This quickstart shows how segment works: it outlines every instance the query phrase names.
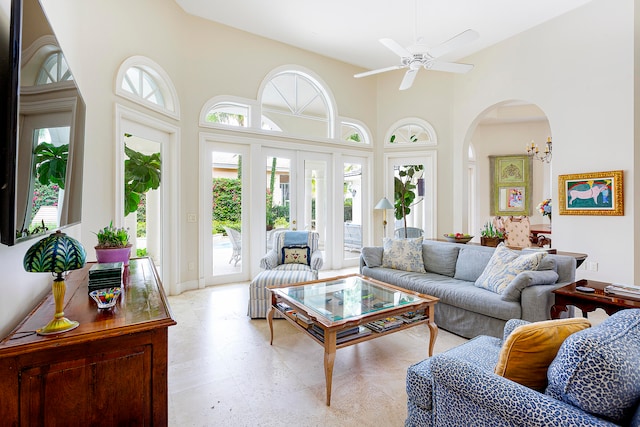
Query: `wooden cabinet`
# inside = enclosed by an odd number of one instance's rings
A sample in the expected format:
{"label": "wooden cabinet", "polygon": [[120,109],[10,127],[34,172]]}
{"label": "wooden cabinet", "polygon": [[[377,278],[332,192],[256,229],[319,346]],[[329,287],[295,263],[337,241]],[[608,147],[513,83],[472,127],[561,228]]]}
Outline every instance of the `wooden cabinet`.
{"label": "wooden cabinet", "polygon": [[88,265],[83,269],[71,272],[66,280],[67,287],[64,310],[66,317],[80,322],[80,326],[72,331],[52,336],[37,336],[34,331],[47,323],[55,313],[52,294],[45,298],[0,344],[0,419],[3,425],[20,426],[97,426],[142,425],[165,426],[168,418],[167,395],[167,328],[175,324],[162,287],[152,262],[147,258],[133,259],[123,277],[123,292],[118,303],[112,309],[100,310],[88,295]]}

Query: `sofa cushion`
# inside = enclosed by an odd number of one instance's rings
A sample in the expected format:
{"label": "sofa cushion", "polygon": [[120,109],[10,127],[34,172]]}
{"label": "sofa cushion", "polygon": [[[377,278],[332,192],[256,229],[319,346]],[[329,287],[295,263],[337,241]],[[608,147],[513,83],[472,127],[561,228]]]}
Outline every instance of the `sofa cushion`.
{"label": "sofa cushion", "polygon": [[550,364],[555,357],[561,345],[568,336],[583,329],[590,327],[590,323],[587,319],[579,318],[564,319],[536,322],[516,327],[503,343],[498,361],[495,367],[496,374],[536,390],[543,391],[547,384],[547,371]]}
{"label": "sofa cushion", "polygon": [[361,253],[363,260],[367,267],[379,267],[382,265],[383,251],[383,247],[362,247]]}
{"label": "sofa cushion", "polygon": [[425,273],[424,263],[422,255],[422,243],[423,237],[412,239],[393,239],[385,238],[383,248],[382,267],[405,271]]}
{"label": "sofa cushion", "polygon": [[626,309],[614,314],[599,325],[573,334],[566,339],[548,370],[548,384],[545,394],[577,407],[592,414],[607,418],[617,423],[628,423],[633,416],[640,399],[640,327],[640,309]]}
{"label": "sofa cushion", "polygon": [[483,272],[493,253],[493,250],[484,251],[479,248],[467,247],[462,247],[459,251],[456,263],[454,278],[457,279],[471,282],[475,282],[482,273]]}
{"label": "sofa cushion", "polygon": [[529,286],[538,285],[550,285],[557,282],[559,275],[553,270],[545,270],[543,271],[524,271],[519,273],[506,287],[501,294],[501,298],[506,301],[520,301],[522,290]]}
{"label": "sofa cushion", "polygon": [[423,245],[423,259],[425,268],[427,272],[432,272],[450,277],[454,276],[459,249],[456,245],[448,245]]}
{"label": "sofa cushion", "polygon": [[512,280],[521,272],[527,270],[536,270],[538,267],[542,258],[546,255],[546,252],[537,252],[522,254],[509,249],[502,242],[496,249],[481,275],[475,282],[476,286],[498,293],[502,293]]}

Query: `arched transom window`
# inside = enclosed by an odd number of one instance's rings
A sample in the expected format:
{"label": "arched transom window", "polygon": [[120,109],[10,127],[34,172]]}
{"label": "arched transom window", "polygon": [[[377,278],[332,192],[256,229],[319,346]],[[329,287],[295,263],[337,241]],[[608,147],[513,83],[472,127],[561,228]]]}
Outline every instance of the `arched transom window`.
{"label": "arched transom window", "polygon": [[332,124],[333,120],[326,93],[316,81],[306,74],[295,71],[283,71],[273,76],[266,84],[262,93],[261,102],[261,114],[289,134],[326,138],[332,138]]}
{"label": "arched transom window", "polygon": [[71,80],[73,80],[73,76],[62,53],[58,51],[50,54],[45,60],[40,68],[36,81],[36,85],[42,85]]}
{"label": "arched transom window", "polygon": [[122,89],[146,101],[157,105],[161,107],[165,106],[164,98],[160,89],[154,77],[147,71],[141,67],[134,66],[128,69],[122,82]]}
{"label": "arched transom window", "polygon": [[437,145],[437,138],[434,128],[427,122],[418,118],[406,118],[395,123],[390,129],[385,140],[385,146],[391,147],[398,146],[406,147],[410,145]]}

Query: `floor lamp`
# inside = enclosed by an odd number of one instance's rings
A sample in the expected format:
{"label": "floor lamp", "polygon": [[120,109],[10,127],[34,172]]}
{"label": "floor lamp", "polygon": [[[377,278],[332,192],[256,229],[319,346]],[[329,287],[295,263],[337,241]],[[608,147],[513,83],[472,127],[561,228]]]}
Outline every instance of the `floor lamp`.
{"label": "floor lamp", "polygon": [[374,209],[377,210],[383,210],[383,237],[386,237],[386,228],[387,224],[386,211],[389,209],[393,209],[394,207],[389,200],[385,197],[384,197],[375,205]]}

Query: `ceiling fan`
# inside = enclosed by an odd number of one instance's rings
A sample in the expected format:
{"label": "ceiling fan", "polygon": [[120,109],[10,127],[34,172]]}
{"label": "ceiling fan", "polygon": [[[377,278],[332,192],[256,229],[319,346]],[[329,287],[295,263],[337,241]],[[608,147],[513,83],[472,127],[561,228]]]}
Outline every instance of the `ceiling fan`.
{"label": "ceiling fan", "polygon": [[428,70],[432,70],[459,73],[466,73],[472,69],[474,65],[468,64],[438,61],[439,57],[477,39],[479,35],[476,31],[469,29],[459,34],[437,46],[430,48],[424,44],[422,38],[418,38],[414,44],[405,48],[395,41],[389,38],[380,39],[380,42],[386,47],[401,57],[401,64],[393,66],[360,73],[354,75],[355,79],[398,69],[407,68],[406,72],[399,88],[401,90],[405,90],[411,87],[419,69],[422,67]]}

